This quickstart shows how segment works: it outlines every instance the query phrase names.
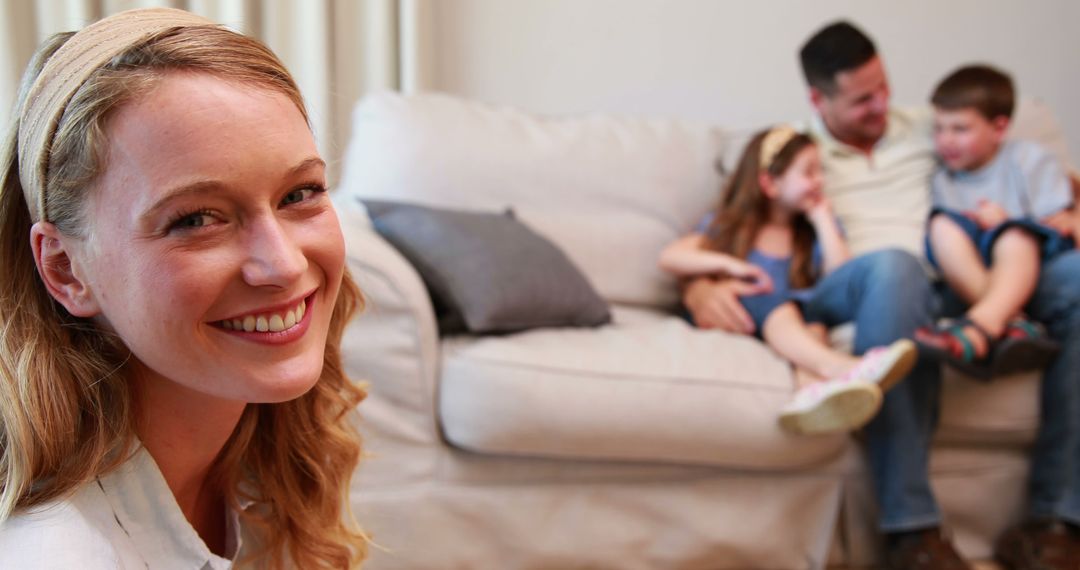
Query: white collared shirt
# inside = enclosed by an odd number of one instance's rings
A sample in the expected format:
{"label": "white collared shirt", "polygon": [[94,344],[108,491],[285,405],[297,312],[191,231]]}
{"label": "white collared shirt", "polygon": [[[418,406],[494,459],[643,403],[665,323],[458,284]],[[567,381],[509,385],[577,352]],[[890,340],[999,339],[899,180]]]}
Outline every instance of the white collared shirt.
{"label": "white collared shirt", "polygon": [[[11,518],[0,526],[0,569],[110,570],[121,569],[220,570],[232,568],[232,561],[212,553],[185,517],[152,457],[141,446],[130,459],[114,471],[86,485],[69,498],[52,502]],[[227,551],[233,557],[242,549],[241,530],[236,512],[229,511]]]}
{"label": "white collared shirt", "polygon": [[808,123],[807,132],[819,145],[825,177],[825,192],[832,204],[835,214],[843,225],[851,252],[857,255],[884,248],[899,247],[923,259],[925,226],[930,207],[930,179],[936,167],[932,133],[932,110],[928,107],[905,109],[889,109],[886,132],[868,155],[835,139],[817,115]]}

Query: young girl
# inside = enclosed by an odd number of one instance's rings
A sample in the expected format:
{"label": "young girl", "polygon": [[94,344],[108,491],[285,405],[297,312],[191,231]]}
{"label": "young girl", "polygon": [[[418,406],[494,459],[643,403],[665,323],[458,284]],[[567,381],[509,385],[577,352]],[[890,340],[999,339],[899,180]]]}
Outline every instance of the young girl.
{"label": "young girl", "polygon": [[777,352],[795,365],[797,390],[792,401],[781,411],[780,422],[785,429],[800,433],[819,433],[860,428],[878,412],[883,393],[905,375],[917,361],[914,344],[907,339],[869,351],[860,358],[829,348],[824,324],[804,315],[802,307],[812,297],[814,280],[837,269],[851,257],[841,231],[822,190],[823,180],[818,150],[810,138],[784,126],[757,133],[750,141],[724,191],[718,209],[699,224],[697,230],[669,245],[661,254],[660,267],[681,278],[707,275],[745,280],[755,285],[759,293],[740,300],[754,321],[758,335]]}

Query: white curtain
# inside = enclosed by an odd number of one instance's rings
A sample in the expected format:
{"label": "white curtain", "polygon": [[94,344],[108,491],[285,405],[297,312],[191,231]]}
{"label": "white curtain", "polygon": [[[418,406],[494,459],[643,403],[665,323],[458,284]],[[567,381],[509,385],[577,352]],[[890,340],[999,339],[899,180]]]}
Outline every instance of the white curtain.
{"label": "white curtain", "polygon": [[429,32],[433,0],[0,0],[0,112],[6,125],[22,71],[39,42],[54,33],[79,29],[98,19],[123,10],[142,7],[165,6],[190,10],[264,41],[285,63],[299,84],[306,100],[319,147],[329,164],[332,184],[341,168],[338,162],[347,142],[350,111],[357,100],[367,92],[390,89],[413,93],[430,85]]}

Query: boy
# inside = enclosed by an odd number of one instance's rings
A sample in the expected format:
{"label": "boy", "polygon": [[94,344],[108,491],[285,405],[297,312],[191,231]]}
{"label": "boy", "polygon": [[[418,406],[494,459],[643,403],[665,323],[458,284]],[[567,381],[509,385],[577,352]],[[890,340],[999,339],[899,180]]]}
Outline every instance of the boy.
{"label": "boy", "polygon": [[968,66],[955,71],[938,85],[931,98],[935,108],[934,141],[941,163],[931,182],[933,206],[928,224],[928,260],[939,269],[955,300],[968,308],[964,315],[945,326],[920,328],[915,335],[919,343],[946,362],[971,375],[985,379],[993,375],[1044,367],[1058,349],[1039,324],[1024,317],[1022,311],[1034,292],[1042,262],[1074,247],[1067,226],[1056,230],[1038,221],[1072,208],[1072,190],[1064,170],[1048,151],[1030,142],[1005,140],[1016,98],[1011,78],[988,66]]}

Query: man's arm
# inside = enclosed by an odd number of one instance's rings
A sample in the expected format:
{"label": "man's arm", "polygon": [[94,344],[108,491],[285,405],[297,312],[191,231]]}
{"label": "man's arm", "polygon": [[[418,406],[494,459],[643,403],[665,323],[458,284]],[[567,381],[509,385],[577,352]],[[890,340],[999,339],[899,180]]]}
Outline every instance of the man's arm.
{"label": "man's arm", "polygon": [[734,279],[723,279],[719,280],[709,277],[694,277],[685,282],[682,291],[682,301],[699,328],[708,329],[718,329],[732,333],[751,334],[755,332],[755,326],[749,314],[739,301],[740,296],[758,293],[757,286],[751,283]]}
{"label": "man's arm", "polygon": [[1075,172],[1068,172],[1067,176],[1072,198],[1072,203],[1071,207],[1060,210],[1040,219],[1040,223],[1053,229],[1063,236],[1080,236],[1080,179]]}
{"label": "man's arm", "polygon": [[1074,174],[1070,174],[1070,183],[1074,198],[1074,203],[1072,207],[1052,214],[1040,220],[1043,225],[1053,229],[1063,236],[1069,236],[1073,237],[1080,236],[1080,179]]}

